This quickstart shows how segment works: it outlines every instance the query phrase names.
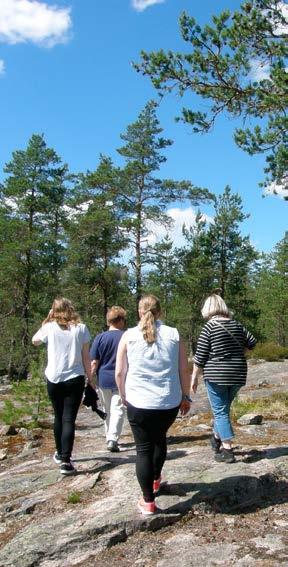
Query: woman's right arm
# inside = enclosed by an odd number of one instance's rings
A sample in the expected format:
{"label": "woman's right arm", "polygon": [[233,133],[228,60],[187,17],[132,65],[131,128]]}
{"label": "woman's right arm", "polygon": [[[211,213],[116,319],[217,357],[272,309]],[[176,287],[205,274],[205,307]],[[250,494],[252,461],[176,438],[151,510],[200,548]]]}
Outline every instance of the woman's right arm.
{"label": "woman's right arm", "polygon": [[47,343],[47,326],[45,325],[43,325],[34,335],[32,338],[32,344],[35,346],[39,346],[42,344]]}
{"label": "woman's right arm", "polygon": [[126,377],[128,369],[127,348],[127,344],[126,333],[124,333],[121,338],[118,347],[116,361],[115,374],[115,378],[119,393],[123,403],[125,404],[126,400],[125,399],[125,385]]}

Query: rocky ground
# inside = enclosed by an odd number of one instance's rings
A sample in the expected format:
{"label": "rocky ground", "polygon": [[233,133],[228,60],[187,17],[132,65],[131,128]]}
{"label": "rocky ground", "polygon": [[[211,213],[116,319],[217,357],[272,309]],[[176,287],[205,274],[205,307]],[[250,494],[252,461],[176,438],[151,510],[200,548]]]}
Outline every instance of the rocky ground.
{"label": "rocky ground", "polygon": [[[52,458],[54,448],[50,421],[46,429],[29,432],[22,430],[16,435],[1,435],[0,440],[2,460],[0,466],[0,565],[19,567],[91,567],[101,562],[101,566],[180,567],[190,566],[205,567],[223,565],[274,567],[288,564],[288,422],[276,419],[266,420],[260,425],[235,425],[237,462],[231,465],[216,464],[209,447],[210,419],[204,388],[200,389],[189,417],[177,419],[169,434],[169,455],[164,469],[165,483],[157,500],[160,514],[147,518],[141,517],[135,509],[139,491],[135,475],[135,449],[127,423],[121,441],[121,452],[117,454],[108,453],[105,446],[101,419],[84,407],[78,417],[74,457],[78,473],[75,477],[62,478]],[[249,367],[249,386],[241,391],[241,397],[262,397],[287,390],[288,360],[280,363],[264,363]]]}

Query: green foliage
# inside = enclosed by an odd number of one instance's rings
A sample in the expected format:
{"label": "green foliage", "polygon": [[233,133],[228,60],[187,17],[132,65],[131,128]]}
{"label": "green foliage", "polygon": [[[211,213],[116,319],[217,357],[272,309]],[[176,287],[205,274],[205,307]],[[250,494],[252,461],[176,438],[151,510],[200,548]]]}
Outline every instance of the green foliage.
{"label": "green foliage", "polygon": [[77,491],[72,491],[72,492],[68,494],[67,501],[67,503],[73,504],[77,504],[81,502],[81,494]]}
{"label": "green foliage", "polygon": [[33,428],[39,426],[41,421],[47,414],[47,409],[50,405],[47,393],[46,382],[43,375],[43,360],[39,363],[31,362],[31,374],[28,379],[13,383],[11,392],[8,399],[4,401],[4,407],[0,414],[0,418],[5,424],[12,425],[16,427],[20,427],[24,426]]}
{"label": "green foliage", "polygon": [[259,323],[259,334],[263,340],[272,341],[284,347],[288,346],[288,232],[286,232],[283,239],[278,243],[272,253],[263,257],[262,263],[254,277],[255,285],[255,303],[260,312]]}
{"label": "green foliage", "polygon": [[254,399],[248,398],[242,399],[236,398],[233,402],[231,412],[233,419],[238,419],[247,413],[260,413],[265,419],[284,419],[288,417],[288,394],[284,393],[275,393],[264,398]]}
{"label": "green foliage", "polygon": [[242,117],[244,122],[249,121],[252,127],[236,128],[234,138],[237,145],[252,155],[256,153],[267,153],[267,166],[265,170],[268,175],[267,183],[273,182],[287,187],[287,166],[288,158],[287,135],[287,58],[288,54],[287,31],[287,23],[284,12],[285,6],[282,0],[248,0],[243,3],[238,11],[232,12],[227,10],[212,18],[212,24],[201,27],[196,20],[185,12],[180,17],[180,32],[186,45],[183,53],[169,51],[141,52],[141,63],[135,66],[138,71],[150,77],[153,84],[161,95],[175,91],[182,97],[186,93],[197,94],[202,108],[201,99],[205,98],[205,106],[210,103],[210,109],[206,112],[195,109],[195,96],[193,100],[193,110],[183,107],[181,120],[191,125],[194,132],[207,132],[211,130],[219,114],[225,113],[236,118]]}
{"label": "green foliage", "polygon": [[47,314],[51,295],[60,292],[60,271],[64,261],[63,225],[64,221],[63,203],[67,190],[66,183],[69,179],[67,166],[63,164],[53,149],[47,147],[43,136],[33,135],[29,141],[26,149],[13,152],[12,159],[4,168],[7,177],[0,187],[1,206],[0,221],[3,236],[0,240],[1,254],[0,266],[1,270],[0,281],[1,285],[0,302],[1,312],[11,314],[16,324],[12,326],[10,321],[4,331],[7,344],[6,365],[11,376],[26,377],[31,354],[30,331],[32,321],[31,314],[38,318],[38,312]]}
{"label": "green foliage", "polygon": [[155,177],[155,173],[160,169],[161,164],[166,163],[166,158],[161,152],[172,144],[171,140],[166,139],[161,136],[162,131],[156,113],[157,106],[154,101],[149,101],[136,121],[127,127],[126,132],[120,136],[126,144],[117,150],[125,159],[125,167],[121,170],[120,183],[115,192],[115,196],[119,201],[126,219],[126,227],[129,238],[129,243],[134,252],[131,264],[134,272],[136,301],[138,301],[143,291],[143,267],[149,263],[152,255],[154,255],[154,248],[147,245],[148,238],[151,231],[150,227],[153,226],[155,231],[159,226],[165,227],[168,231],[171,225],[171,220],[166,213],[167,205],[173,202],[189,198],[193,204],[211,200],[212,196],[207,190],[196,187],[189,181],[177,181]]}
{"label": "green foliage", "polygon": [[277,344],[269,342],[264,343],[258,343],[254,349],[248,353],[248,358],[257,359],[263,359],[267,361],[277,361],[282,360],[288,357],[288,347],[283,347]]}

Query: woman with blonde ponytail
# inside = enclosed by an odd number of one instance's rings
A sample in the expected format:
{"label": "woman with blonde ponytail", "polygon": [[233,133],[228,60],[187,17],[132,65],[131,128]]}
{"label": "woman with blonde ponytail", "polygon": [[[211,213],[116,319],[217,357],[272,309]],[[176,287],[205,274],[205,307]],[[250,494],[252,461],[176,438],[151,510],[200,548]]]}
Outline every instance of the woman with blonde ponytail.
{"label": "woman with blonde ponytail", "polygon": [[157,510],[155,502],[155,496],[160,490],[162,468],[166,459],[167,451],[166,435],[169,428],[175,420],[179,410],[183,416],[190,410],[190,378],[185,347],[176,328],[169,327],[160,320],[161,308],[158,298],[153,295],[146,295],[141,298],[138,309],[140,321],[136,327],[129,329],[123,334],[119,344],[116,362],[116,380],[123,403],[127,406],[127,413],[136,444],[136,475],[142,491],[142,496],[138,502],[138,509],[144,515],[154,514]]}
{"label": "woman with blonde ponytail", "polygon": [[56,297],[48,314],[41,327],[33,337],[31,342],[36,346],[46,343],[48,362],[45,372],[48,394],[54,410],[54,433],[56,449],[53,459],[60,467],[61,474],[68,475],[75,474],[76,470],[71,462],[71,455],[73,447],[75,430],[75,423],[79,407],[81,402],[85,384],[85,373],[92,386],[92,377],[89,350],[90,334],[86,326],[82,323],[70,300]]}

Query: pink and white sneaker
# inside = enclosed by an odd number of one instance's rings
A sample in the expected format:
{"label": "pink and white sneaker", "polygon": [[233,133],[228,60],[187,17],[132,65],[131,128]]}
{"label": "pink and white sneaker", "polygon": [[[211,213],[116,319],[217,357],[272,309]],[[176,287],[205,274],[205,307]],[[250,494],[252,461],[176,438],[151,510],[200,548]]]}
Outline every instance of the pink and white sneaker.
{"label": "pink and white sneaker", "polygon": [[152,515],[156,513],[158,509],[154,501],[150,502],[145,502],[143,498],[143,497],[139,499],[137,506],[142,515]]}

